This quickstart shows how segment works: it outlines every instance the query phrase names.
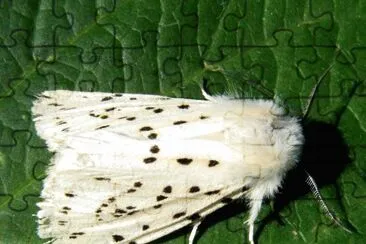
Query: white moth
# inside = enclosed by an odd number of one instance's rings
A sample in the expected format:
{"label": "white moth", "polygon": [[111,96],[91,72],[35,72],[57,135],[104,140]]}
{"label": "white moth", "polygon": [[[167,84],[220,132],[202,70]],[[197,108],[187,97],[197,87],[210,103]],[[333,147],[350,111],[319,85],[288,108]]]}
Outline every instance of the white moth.
{"label": "white moth", "polygon": [[283,109],[272,101],[256,100],[237,100],[226,97],[212,97],[203,92],[206,100],[181,99],[150,95],[78,92],[59,90],[42,92],[32,109],[37,133],[45,140],[50,151],[55,152],[41,195],[43,201],[39,203],[38,221],[39,225],[38,233],[41,238],[53,238],[54,243],[147,243],[190,224],[195,225],[189,240],[191,244],[198,226],[205,216],[236,199],[244,197],[249,199],[250,214],[247,223],[249,227],[249,241],[253,243],[254,224],[264,198],[273,196],[278,190],[287,171],[296,165],[304,139],[298,119],[287,115]]}

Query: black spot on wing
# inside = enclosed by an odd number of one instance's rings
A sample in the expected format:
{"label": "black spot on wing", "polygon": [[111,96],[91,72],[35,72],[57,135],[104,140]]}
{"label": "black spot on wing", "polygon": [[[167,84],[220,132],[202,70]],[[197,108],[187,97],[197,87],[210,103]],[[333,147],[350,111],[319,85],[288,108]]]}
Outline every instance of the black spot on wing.
{"label": "black spot on wing", "polygon": [[189,189],[189,193],[195,193],[200,191],[200,188],[197,186],[193,186]]}
{"label": "black spot on wing", "polygon": [[169,198],[163,195],[160,195],[156,197],[156,201],[161,201],[166,199]]}
{"label": "black spot on wing", "polygon": [[137,98],[135,97],[130,97],[129,100],[137,100]]}
{"label": "black spot on wing", "polygon": [[177,107],[180,109],[188,109],[190,106],[186,104],[182,104]]}
{"label": "black spot on wing", "polygon": [[126,120],[131,121],[135,120],[137,118],[135,117],[127,117]]}
{"label": "black spot on wing", "polygon": [[115,110],[115,107],[113,107],[105,109],[106,112],[109,112]]}
{"label": "black spot on wing", "polygon": [[156,145],[155,145],[151,147],[150,150],[151,153],[158,153],[160,150],[158,146]]}
{"label": "black spot on wing", "polygon": [[95,180],[100,181],[110,181],[111,179],[107,177],[94,177]]}
{"label": "black spot on wing", "polygon": [[145,127],[141,127],[140,129],[141,133],[143,131],[149,131],[153,130],[153,128],[149,126],[143,126]]}
{"label": "black spot on wing", "polygon": [[113,97],[109,96],[105,97],[104,96],[101,100],[102,102],[107,101],[113,99]]}
{"label": "black spot on wing", "polygon": [[158,109],[154,109],[154,113],[159,113],[163,112],[163,109],[159,108]]}
{"label": "black spot on wing", "polygon": [[147,107],[144,109],[149,110],[155,109],[155,107],[153,107],[149,106],[151,107]]}
{"label": "black spot on wing", "polygon": [[60,106],[64,106],[62,104],[54,103],[49,103],[48,105],[57,107]]}
{"label": "black spot on wing", "polygon": [[130,188],[132,189],[128,189],[127,192],[127,193],[131,193],[136,192],[136,189]]}
{"label": "black spot on wing", "polygon": [[116,97],[122,97],[123,95],[124,94],[117,93],[113,95]]}
{"label": "black spot on wing", "polygon": [[172,188],[169,184],[168,186],[164,187],[163,192],[166,193],[171,193],[172,192]]}
{"label": "black spot on wing", "polygon": [[142,183],[140,182],[135,182],[134,185],[134,187],[141,187],[142,185]]}
{"label": "black spot on wing", "polygon": [[108,125],[102,125],[104,126],[97,127],[96,130],[107,128],[110,126]]}
{"label": "black spot on wing", "polygon": [[162,204],[157,204],[159,205],[154,205],[153,208],[156,209],[161,208]]}
{"label": "black spot on wing", "polygon": [[144,231],[150,228],[150,226],[148,225],[143,225],[142,228],[143,232]]}
{"label": "black spot on wing", "polygon": [[216,160],[210,160],[208,165],[209,167],[213,167],[219,164],[220,163]]}
{"label": "black spot on wing", "polygon": [[148,138],[154,140],[152,139],[156,139],[158,135],[157,133],[152,133],[148,135]]}
{"label": "black spot on wing", "polygon": [[55,124],[58,125],[62,125],[67,124],[67,122],[63,121],[59,121]]}
{"label": "black spot on wing", "polygon": [[154,162],[158,159],[154,157],[147,157],[149,158],[145,158],[144,161],[143,159],[144,163],[149,164]]}
{"label": "black spot on wing", "polygon": [[204,194],[206,195],[213,195],[221,193],[220,192],[220,190],[212,190],[214,191],[209,191]]}
{"label": "black spot on wing", "polygon": [[108,117],[108,115],[101,115],[100,118],[103,119],[107,119]]}
{"label": "black spot on wing", "polygon": [[193,160],[194,159],[186,158],[181,158],[177,159],[177,162],[183,165],[189,165]]}
{"label": "black spot on wing", "polygon": [[67,197],[71,197],[70,198],[77,196],[75,194],[71,193],[65,193],[66,198]]}
{"label": "black spot on wing", "polygon": [[196,221],[201,219],[201,215],[197,213],[195,213],[187,217],[187,219],[192,221]]}
{"label": "black spot on wing", "polygon": [[178,125],[187,123],[187,121],[179,120],[181,121],[176,121],[172,124],[174,125]]}
{"label": "black spot on wing", "polygon": [[173,219],[176,219],[182,217],[186,215],[186,212],[179,212],[173,215]]}
{"label": "black spot on wing", "polygon": [[118,235],[114,234],[116,235],[112,235],[112,237],[115,243],[116,242],[120,242],[124,240],[125,239],[122,235]]}
{"label": "black spot on wing", "polygon": [[127,213],[125,210],[121,209],[115,209],[115,213],[118,214],[123,214]]}
{"label": "black spot on wing", "polygon": [[201,120],[207,119],[210,117],[202,115],[199,117]]}

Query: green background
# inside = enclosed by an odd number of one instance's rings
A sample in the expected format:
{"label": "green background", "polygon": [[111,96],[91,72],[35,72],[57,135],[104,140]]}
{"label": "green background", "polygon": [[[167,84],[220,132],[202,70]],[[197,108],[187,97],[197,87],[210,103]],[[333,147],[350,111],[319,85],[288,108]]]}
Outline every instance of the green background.
{"label": "green background", "polygon": [[[318,145],[318,151],[310,156],[311,168],[321,186],[321,193],[334,212],[353,233],[349,234],[336,226],[324,215],[308,190],[304,191],[298,183],[289,185],[291,194],[287,196],[278,214],[272,214],[277,204],[272,202],[263,207],[256,226],[259,243],[360,243],[365,239],[366,221],[366,174],[366,91],[365,87],[366,63],[366,1],[323,0],[319,1],[248,1],[230,0],[173,1],[101,0],[95,1],[79,0],[35,0],[21,1],[1,0],[0,5],[0,243],[43,243],[36,235],[36,220],[34,216],[46,168],[51,156],[42,140],[36,136],[30,110],[34,96],[45,90],[66,89],[71,90],[161,94],[173,97],[202,98],[199,87],[203,80],[207,80],[207,89],[212,95],[234,91],[243,98],[278,98],[288,106],[290,113],[301,116],[316,83],[330,67],[314,97],[307,120],[323,122],[336,131],[329,134],[318,128],[309,140]],[[247,231],[241,223],[247,216],[245,204],[239,203],[230,206],[208,218],[200,233],[197,243],[247,243]],[[335,174],[335,161],[328,160],[339,151],[332,134],[349,147],[344,158],[348,163]],[[158,243],[185,243],[190,229],[186,228],[156,242]],[[316,158],[321,152],[328,153],[329,157]]]}

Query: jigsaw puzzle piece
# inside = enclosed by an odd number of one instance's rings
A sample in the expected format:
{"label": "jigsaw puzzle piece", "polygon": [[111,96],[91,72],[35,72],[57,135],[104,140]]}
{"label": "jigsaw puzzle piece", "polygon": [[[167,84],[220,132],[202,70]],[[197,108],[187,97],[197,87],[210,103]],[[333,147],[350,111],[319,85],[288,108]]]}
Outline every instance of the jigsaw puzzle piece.
{"label": "jigsaw puzzle piece", "polygon": [[[2,183],[0,186],[0,220],[0,231],[1,241],[5,243],[11,243],[11,240],[16,240],[21,243],[26,243],[31,242],[36,244],[39,240],[34,231],[36,228],[36,223],[34,215],[37,210],[35,203],[39,201],[39,190],[41,186],[41,181],[44,176],[45,162],[49,162],[50,158],[50,153],[45,152],[44,148],[39,148],[31,147],[29,143],[32,133],[27,130],[17,130],[10,134],[13,136],[8,140],[2,136],[0,146],[1,167],[0,178]],[[17,238],[11,235],[18,233]],[[23,228],[26,222],[27,228]],[[1,125],[2,130],[4,125]]]}
{"label": "jigsaw puzzle piece", "polygon": [[[48,82],[54,86],[47,88],[52,90],[61,89],[91,91],[95,90],[109,92],[119,92],[124,91],[124,84],[130,80],[132,75],[131,65],[127,64],[119,64],[115,65],[114,53],[113,49],[99,49],[97,52],[96,59],[91,62],[84,62],[82,59],[83,50],[75,47],[57,47],[56,54],[54,60],[50,61],[42,61],[38,63],[37,70],[40,76],[44,76]],[[30,84],[32,85],[37,86],[37,84]]]}

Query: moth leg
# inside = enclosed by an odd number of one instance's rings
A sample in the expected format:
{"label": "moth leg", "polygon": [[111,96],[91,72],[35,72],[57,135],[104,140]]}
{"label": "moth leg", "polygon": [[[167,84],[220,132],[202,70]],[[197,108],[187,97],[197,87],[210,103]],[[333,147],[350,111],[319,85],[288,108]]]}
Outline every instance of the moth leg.
{"label": "moth leg", "polygon": [[247,221],[245,222],[249,227],[249,236],[248,234],[249,242],[252,244],[254,244],[254,223],[258,215],[261,208],[262,203],[262,199],[253,199],[251,200],[250,201],[250,208],[249,217]]}
{"label": "moth leg", "polygon": [[201,224],[201,220],[200,222],[195,223],[191,231],[189,238],[189,244],[193,244],[194,240],[195,237],[199,226]]}

